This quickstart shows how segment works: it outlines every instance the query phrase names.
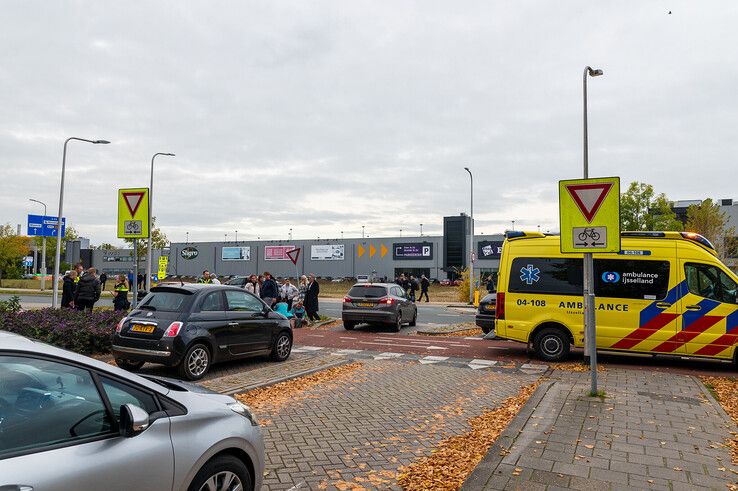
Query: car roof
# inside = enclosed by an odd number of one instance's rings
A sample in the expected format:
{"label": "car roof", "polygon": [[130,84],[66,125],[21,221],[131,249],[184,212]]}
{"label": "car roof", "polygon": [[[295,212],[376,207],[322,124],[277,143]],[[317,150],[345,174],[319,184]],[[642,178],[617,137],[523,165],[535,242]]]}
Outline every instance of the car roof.
{"label": "car roof", "polygon": [[205,290],[224,289],[235,289],[242,290],[239,288],[231,285],[198,283],[187,283],[183,284],[163,284],[160,286],[154,287],[150,290],[153,292],[160,291],[183,290],[191,294]]}
{"label": "car roof", "polygon": [[18,354],[44,355],[61,359],[65,361],[82,364],[99,371],[103,371],[139,384],[163,394],[167,394],[169,390],[161,385],[102,361],[66,350],[10,332],[0,330],[0,352],[13,355]]}
{"label": "car roof", "polygon": [[376,286],[383,287],[400,286],[394,283],[382,283],[362,282],[358,282],[360,283],[356,283],[351,287],[357,287],[357,286],[361,287]]}

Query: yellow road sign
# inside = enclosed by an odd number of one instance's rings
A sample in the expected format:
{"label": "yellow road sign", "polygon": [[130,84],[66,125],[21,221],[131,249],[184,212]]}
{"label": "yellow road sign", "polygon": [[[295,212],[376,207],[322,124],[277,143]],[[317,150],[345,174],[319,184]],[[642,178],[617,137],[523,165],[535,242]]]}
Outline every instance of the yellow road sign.
{"label": "yellow road sign", "polygon": [[620,183],[618,177],[559,181],[559,199],[561,246],[561,253],[604,252],[617,252],[621,251],[620,234]]}
{"label": "yellow road sign", "polygon": [[158,273],[158,277],[159,281],[162,281],[166,276],[167,269],[168,263],[168,257],[166,256],[160,256],[158,262],[159,266]]}
{"label": "yellow road sign", "polygon": [[130,239],[137,238],[147,238],[149,235],[149,188],[130,188],[128,189],[119,189],[118,196],[118,238]]}

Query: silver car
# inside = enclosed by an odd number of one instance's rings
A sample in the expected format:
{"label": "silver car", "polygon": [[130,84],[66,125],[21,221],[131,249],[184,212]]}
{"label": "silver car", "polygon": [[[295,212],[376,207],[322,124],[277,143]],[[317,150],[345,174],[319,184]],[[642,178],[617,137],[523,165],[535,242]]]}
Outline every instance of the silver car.
{"label": "silver car", "polygon": [[247,490],[260,489],[264,467],[264,444],[260,429],[248,407],[227,396],[211,392],[192,384],[161,378],[138,376],[108,364],[0,330],[0,490],[27,491],[86,490]]}
{"label": "silver car", "polygon": [[411,326],[415,326],[417,322],[417,307],[414,302],[410,301],[402,287],[393,283],[356,283],[344,298],[342,309],[342,320],[345,329],[352,330],[358,324],[363,323],[376,324],[389,324],[395,332],[399,332],[404,322]]}

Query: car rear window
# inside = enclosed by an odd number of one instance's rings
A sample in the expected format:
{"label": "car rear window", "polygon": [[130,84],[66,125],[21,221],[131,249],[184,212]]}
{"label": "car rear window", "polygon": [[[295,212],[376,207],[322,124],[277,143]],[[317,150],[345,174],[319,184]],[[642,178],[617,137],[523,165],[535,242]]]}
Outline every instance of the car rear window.
{"label": "car rear window", "polygon": [[368,285],[364,286],[353,286],[349,292],[349,297],[372,298],[378,298],[383,297],[387,295],[387,288],[380,286],[375,286]]}
{"label": "car rear window", "polygon": [[160,292],[152,291],[139,306],[139,308],[145,307],[149,307],[159,311],[164,311],[177,312],[183,310],[184,305],[191,296],[185,293],[179,293],[170,291]]}

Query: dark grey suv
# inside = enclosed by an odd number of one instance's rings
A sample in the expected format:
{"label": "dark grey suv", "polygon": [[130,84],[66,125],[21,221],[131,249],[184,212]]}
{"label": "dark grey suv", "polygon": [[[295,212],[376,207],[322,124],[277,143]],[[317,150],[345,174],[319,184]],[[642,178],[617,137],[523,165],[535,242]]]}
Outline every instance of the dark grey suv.
{"label": "dark grey suv", "polygon": [[417,305],[408,299],[402,287],[393,283],[357,283],[350,290],[343,300],[342,319],[345,329],[352,330],[358,323],[381,324],[390,324],[395,332],[399,331],[405,322],[410,326],[415,326],[417,321]]}

